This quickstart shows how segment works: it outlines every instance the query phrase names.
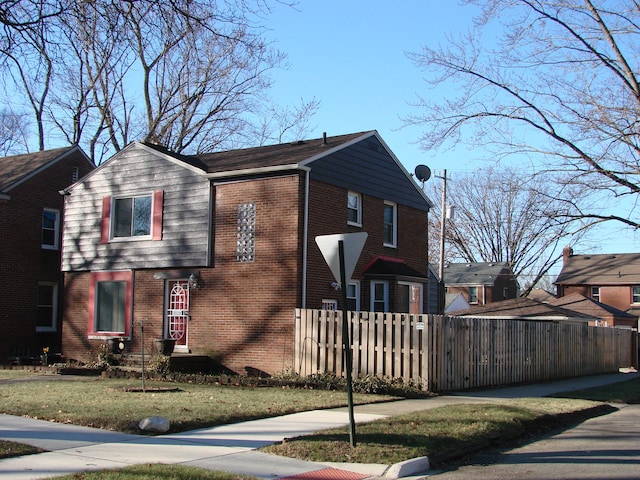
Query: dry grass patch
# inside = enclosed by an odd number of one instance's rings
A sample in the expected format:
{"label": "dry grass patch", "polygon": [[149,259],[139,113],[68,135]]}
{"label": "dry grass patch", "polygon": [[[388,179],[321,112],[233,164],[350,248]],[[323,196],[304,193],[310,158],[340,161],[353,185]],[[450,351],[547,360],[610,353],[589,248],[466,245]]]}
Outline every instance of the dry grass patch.
{"label": "dry grass patch", "polygon": [[261,449],[268,453],[315,461],[391,464],[417,457],[428,456],[434,465],[464,452],[468,453],[478,449],[501,444],[506,441],[540,433],[578,419],[610,411],[610,407],[590,401],[558,399],[525,399],[487,404],[468,404],[447,406],[356,425],[356,447],[350,447],[348,428],[331,429],[312,435],[290,439],[282,443]]}
{"label": "dry grass patch", "polygon": [[174,465],[152,464],[143,464],[116,470],[105,470],[90,472],[78,473],[71,475],[59,477],[54,477],[58,480],[257,480],[255,477],[216,471],[212,471],[194,467],[189,467]]}
{"label": "dry grass patch", "polygon": [[[287,414],[302,411],[344,406],[347,400],[345,392],[263,387],[236,387],[182,383],[146,382],[147,392],[140,392],[141,381],[137,380],[99,378],[78,380],[56,378],[48,381],[12,383],[11,388],[0,389],[0,413],[2,413],[131,433],[138,433],[137,425],[141,419],[152,416],[161,416],[171,420],[171,432],[175,432]],[[388,400],[395,397],[379,395],[354,394],[354,403],[367,403]]]}

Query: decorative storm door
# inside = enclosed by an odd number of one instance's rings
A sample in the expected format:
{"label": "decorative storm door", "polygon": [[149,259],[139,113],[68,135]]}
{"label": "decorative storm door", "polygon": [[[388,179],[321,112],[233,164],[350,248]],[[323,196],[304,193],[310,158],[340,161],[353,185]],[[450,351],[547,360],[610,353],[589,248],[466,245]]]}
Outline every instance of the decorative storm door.
{"label": "decorative storm door", "polygon": [[188,344],[189,297],[189,288],[187,280],[171,280],[167,282],[167,305],[166,318],[167,338],[175,340],[175,346],[178,348],[186,348]]}

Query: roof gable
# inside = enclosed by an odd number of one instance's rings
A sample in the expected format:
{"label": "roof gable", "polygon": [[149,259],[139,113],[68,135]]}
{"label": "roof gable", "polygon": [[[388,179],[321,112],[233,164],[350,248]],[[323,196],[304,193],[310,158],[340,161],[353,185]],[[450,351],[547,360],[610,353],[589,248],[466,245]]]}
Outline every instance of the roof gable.
{"label": "roof gable", "polygon": [[67,147],[0,158],[0,192],[6,193],[25,181],[41,172],[65,157],[69,154],[75,151],[81,152],[83,157],[90,163],[92,163],[77,145]]}
{"label": "roof gable", "polygon": [[571,255],[565,258],[562,269],[554,284],[573,285],[611,285],[640,284],[640,253],[633,253],[629,254],[611,254]]}

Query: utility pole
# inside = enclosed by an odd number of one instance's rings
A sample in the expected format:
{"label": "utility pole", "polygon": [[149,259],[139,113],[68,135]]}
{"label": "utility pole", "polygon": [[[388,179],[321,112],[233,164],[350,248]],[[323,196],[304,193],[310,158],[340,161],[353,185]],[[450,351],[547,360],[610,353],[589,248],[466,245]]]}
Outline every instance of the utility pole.
{"label": "utility pole", "polygon": [[446,201],[447,179],[447,170],[444,169],[442,177],[435,176],[443,180],[442,188],[441,207],[440,243],[439,256],[440,256],[439,267],[440,288],[439,289],[439,306],[438,310],[440,314],[444,314],[445,300],[444,268],[445,231],[446,211]]}

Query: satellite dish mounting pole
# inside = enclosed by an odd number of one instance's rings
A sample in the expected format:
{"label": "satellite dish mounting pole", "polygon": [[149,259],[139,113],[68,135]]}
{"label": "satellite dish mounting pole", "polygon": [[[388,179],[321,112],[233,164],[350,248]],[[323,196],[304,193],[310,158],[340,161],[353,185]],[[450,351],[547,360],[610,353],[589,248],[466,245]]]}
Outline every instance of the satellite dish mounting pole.
{"label": "satellite dish mounting pole", "polygon": [[344,247],[344,240],[338,240],[341,285],[342,321],[343,347],[346,376],[346,382],[348,406],[350,428],[349,433],[351,447],[356,447],[356,437],[353,400],[352,379],[352,345],[350,335],[349,322],[347,306],[347,288]]}

